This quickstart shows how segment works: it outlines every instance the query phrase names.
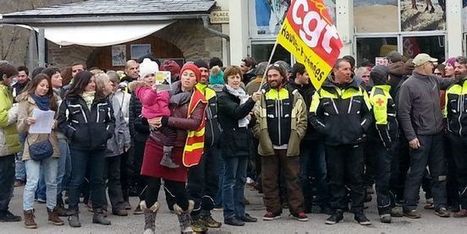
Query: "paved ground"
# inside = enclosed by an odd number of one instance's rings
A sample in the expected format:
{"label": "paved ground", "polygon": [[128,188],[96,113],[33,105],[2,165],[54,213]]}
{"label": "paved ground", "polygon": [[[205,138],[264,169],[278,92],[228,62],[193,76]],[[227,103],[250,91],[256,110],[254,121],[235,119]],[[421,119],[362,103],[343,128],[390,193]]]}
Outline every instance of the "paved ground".
{"label": "paved ground", "polygon": [[[326,215],[314,214],[309,215],[310,220],[307,222],[300,222],[293,220],[285,215],[281,219],[269,222],[265,222],[261,220],[257,223],[248,224],[243,227],[222,226],[220,229],[208,231],[213,234],[242,233],[294,233],[298,234],[313,233],[388,233],[424,233],[455,234],[453,233],[467,234],[467,218],[461,219],[451,218],[443,219],[436,216],[430,211],[421,209],[423,218],[416,220],[412,220],[405,218],[393,218],[393,224],[381,224],[378,220],[377,212],[374,202],[372,202],[366,212],[373,224],[368,227],[359,226],[353,219],[353,215],[349,214],[345,214],[344,222],[331,226],[325,225],[324,221],[327,217]],[[98,234],[105,233],[142,233],[144,220],[142,216],[137,216],[131,215],[127,217],[118,217],[110,215],[109,218],[112,222],[112,226],[102,226],[91,223],[91,213],[82,208],[81,220],[83,227],[79,228],[72,228],[67,225],[59,227],[57,227],[47,223],[47,219],[46,208],[44,204],[36,204],[36,218],[39,228],[35,230],[28,230],[23,227],[23,223],[0,223],[0,234],[21,233],[65,233],[69,234],[80,233],[94,233]],[[165,201],[162,199],[162,206],[157,218],[157,233],[165,234],[172,233],[178,233],[179,229],[176,216],[170,213],[167,208]],[[256,217],[260,217],[264,214],[265,210],[262,204],[261,196],[247,189],[246,193],[248,198],[252,204],[247,207],[247,212]],[[16,214],[22,214],[21,196],[23,187],[15,188],[15,196],[12,200],[11,205],[11,210]],[[214,211],[213,216],[218,220],[222,220],[222,211]],[[135,198],[131,199],[133,207],[137,202]],[[288,211],[284,210],[283,214],[288,214]],[[163,193],[160,193],[160,197],[163,197]]]}

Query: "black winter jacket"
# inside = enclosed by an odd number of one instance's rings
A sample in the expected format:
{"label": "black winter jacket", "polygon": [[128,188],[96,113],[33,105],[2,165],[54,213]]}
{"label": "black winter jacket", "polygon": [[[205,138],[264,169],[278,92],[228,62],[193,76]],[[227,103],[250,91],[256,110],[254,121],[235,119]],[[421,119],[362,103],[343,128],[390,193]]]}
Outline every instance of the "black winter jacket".
{"label": "black winter jacket", "polygon": [[142,105],[138,98],[137,98],[135,94],[132,94],[131,97],[129,107],[129,128],[132,141],[146,141],[150,133],[149,125],[146,118],[143,117],[141,113],[142,109]]}
{"label": "black winter jacket", "polygon": [[224,88],[222,92],[218,96],[218,120],[223,130],[220,139],[220,143],[222,151],[222,156],[226,158],[233,157],[248,157],[250,154],[250,150],[252,142],[252,135],[250,129],[246,128],[238,128],[238,120],[239,120],[247,116],[252,110],[255,104],[255,103],[251,98],[244,104],[240,105],[240,100],[236,96],[232,95]]}
{"label": "black winter jacket", "polygon": [[73,96],[72,97],[68,97],[61,103],[57,120],[59,129],[68,139],[70,148],[85,149],[89,150],[100,149],[106,149],[107,140],[112,137],[115,127],[115,121],[112,106],[107,98],[100,100],[94,100],[90,110],[81,96]]}

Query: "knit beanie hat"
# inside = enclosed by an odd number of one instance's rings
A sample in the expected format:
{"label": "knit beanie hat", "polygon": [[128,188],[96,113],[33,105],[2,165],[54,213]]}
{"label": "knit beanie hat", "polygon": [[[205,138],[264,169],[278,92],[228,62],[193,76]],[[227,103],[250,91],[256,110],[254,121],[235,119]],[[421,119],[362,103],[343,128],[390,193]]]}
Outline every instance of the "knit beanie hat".
{"label": "knit beanie hat", "polygon": [[383,85],[387,83],[387,79],[389,70],[387,66],[378,65],[378,66],[373,67],[373,68],[370,73],[370,78],[376,86],[377,85]]}
{"label": "knit beanie hat", "polygon": [[171,72],[171,76],[174,77],[178,76],[180,73],[180,65],[176,62],[173,60],[165,60],[161,66],[161,70],[164,71],[169,71]]}
{"label": "knit beanie hat", "polygon": [[185,63],[180,71],[180,74],[183,74],[185,70],[189,70],[194,72],[196,77],[196,81],[199,81],[201,77],[201,73],[198,67],[199,66],[197,66],[193,63]]}
{"label": "knit beanie hat", "polygon": [[145,76],[150,74],[154,74],[159,71],[159,67],[157,63],[153,61],[146,57],[140,65],[140,73],[139,71],[140,78],[144,78]]}

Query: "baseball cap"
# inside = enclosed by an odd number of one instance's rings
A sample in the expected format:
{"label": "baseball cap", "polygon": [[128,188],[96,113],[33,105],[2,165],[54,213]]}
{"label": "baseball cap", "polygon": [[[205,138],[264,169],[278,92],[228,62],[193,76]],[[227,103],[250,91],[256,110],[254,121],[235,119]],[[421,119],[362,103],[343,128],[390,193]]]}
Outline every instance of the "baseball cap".
{"label": "baseball cap", "polygon": [[417,67],[422,65],[428,62],[436,62],[439,60],[435,58],[433,58],[429,55],[425,53],[421,53],[416,56],[415,57],[412,62]]}

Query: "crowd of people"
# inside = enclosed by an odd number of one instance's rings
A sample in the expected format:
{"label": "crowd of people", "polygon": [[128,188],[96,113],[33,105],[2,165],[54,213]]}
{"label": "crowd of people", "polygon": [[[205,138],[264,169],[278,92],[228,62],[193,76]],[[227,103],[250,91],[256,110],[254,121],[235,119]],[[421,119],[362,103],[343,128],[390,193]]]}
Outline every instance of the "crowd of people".
{"label": "crowd of people", "polygon": [[[262,194],[266,211],[261,220],[270,221],[281,218],[284,209],[289,209],[291,218],[304,222],[308,221],[308,213],[324,213],[330,215],[324,222],[330,225],[343,221],[344,212],[351,212],[360,225],[370,225],[371,221],[364,215],[365,203],[371,201],[375,193],[380,222],[391,223],[391,217],[419,218],[420,186],[424,192],[425,209],[432,209],[439,217],[467,217],[467,162],[464,156],[467,150],[467,103],[467,59],[463,57],[450,58],[441,63],[424,52],[408,60],[395,50],[387,55],[388,64],[375,66],[367,62],[356,67],[354,57],[345,56],[337,60],[329,76],[319,89],[314,88],[304,65],[299,63],[291,65],[283,61],[257,63],[253,57],[245,57],[238,66],[224,66],[219,57],[180,64],[172,60],[160,61],[149,55],[137,61],[128,60],[124,71],[107,71],[75,63],[63,70],[53,67],[38,67],[31,72],[24,66],[16,67],[5,61],[0,64],[0,222],[24,222],[25,228],[38,228],[34,214],[34,202],[46,203],[49,223],[64,226],[64,216],[71,227],[81,227],[79,203],[93,213],[92,223],[111,225],[108,215],[127,216],[131,209],[134,215],[144,216],[144,234],[156,232],[156,217],[161,204],[158,191],[163,188],[168,208],[178,217],[181,233],[203,232],[224,225],[242,226],[259,220],[245,211],[249,201],[245,194],[246,186]],[[23,217],[12,214],[8,208],[14,187],[23,187]],[[53,120],[39,133],[34,126],[38,120],[39,113],[53,113]],[[156,78],[159,71],[170,71],[169,80],[161,84]],[[223,222],[215,220],[211,214],[213,209],[223,209]],[[130,204],[129,196],[138,196],[138,204]]]}

